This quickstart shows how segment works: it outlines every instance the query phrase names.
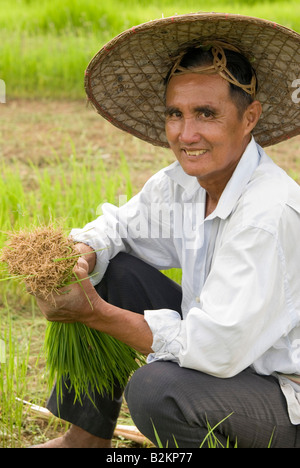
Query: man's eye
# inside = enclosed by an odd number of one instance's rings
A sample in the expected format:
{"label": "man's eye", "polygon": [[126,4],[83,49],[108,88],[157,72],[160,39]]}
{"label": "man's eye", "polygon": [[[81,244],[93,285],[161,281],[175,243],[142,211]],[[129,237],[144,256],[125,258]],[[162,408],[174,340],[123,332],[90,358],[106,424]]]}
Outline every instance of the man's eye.
{"label": "man's eye", "polygon": [[181,118],[181,112],[177,111],[175,111],[170,113],[166,116],[170,119],[177,119]]}
{"label": "man's eye", "polygon": [[165,113],[167,119],[178,119],[182,117],[182,113],[178,110],[171,110],[171,109]]}
{"label": "man's eye", "polygon": [[204,117],[205,119],[212,118],[213,116],[213,112],[212,112],[209,110],[204,110],[200,112],[199,113],[199,117],[203,118]]}

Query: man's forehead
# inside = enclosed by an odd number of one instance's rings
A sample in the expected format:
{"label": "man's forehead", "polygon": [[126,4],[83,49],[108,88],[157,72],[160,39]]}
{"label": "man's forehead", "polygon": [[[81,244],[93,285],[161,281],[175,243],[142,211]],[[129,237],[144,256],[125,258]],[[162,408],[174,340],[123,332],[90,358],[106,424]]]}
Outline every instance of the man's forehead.
{"label": "man's forehead", "polygon": [[205,103],[214,106],[221,100],[219,99],[225,100],[229,99],[229,83],[218,75],[200,75],[193,73],[183,75],[173,76],[168,84],[166,92],[166,105],[174,105],[189,101],[193,102],[195,106],[202,105]]}

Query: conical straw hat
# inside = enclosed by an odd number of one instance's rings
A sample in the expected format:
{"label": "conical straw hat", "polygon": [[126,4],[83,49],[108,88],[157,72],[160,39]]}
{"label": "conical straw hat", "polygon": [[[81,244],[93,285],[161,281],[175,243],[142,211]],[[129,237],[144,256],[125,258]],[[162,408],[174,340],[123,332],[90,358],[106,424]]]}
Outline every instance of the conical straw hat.
{"label": "conical straw hat", "polygon": [[257,142],[263,146],[273,145],[300,133],[300,105],[295,98],[296,93],[295,84],[300,77],[300,35],[290,29],[262,19],[229,14],[209,13],[198,13],[158,19],[132,28],[115,37],[98,52],[88,65],[85,78],[85,87],[89,99],[99,113],[117,127],[143,140],[158,146],[168,147],[165,131],[164,102],[165,86],[164,81],[178,54],[190,46],[198,45],[207,40],[221,40],[236,46],[250,61],[256,72],[259,86],[257,96],[263,106],[263,112],[259,122],[253,132]]}

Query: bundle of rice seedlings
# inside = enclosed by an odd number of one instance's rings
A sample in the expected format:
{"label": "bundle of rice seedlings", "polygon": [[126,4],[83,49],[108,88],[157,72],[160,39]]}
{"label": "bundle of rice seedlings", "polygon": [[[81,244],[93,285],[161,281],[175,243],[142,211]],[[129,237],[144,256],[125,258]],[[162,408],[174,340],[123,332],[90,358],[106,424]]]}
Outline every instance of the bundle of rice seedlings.
{"label": "bundle of rice seedlings", "polygon": [[[127,383],[128,376],[143,362],[143,358],[135,351],[123,343],[106,334],[90,328],[80,323],[72,323],[48,322],[45,339],[46,360],[51,386],[56,379],[57,387],[57,396],[62,397],[63,386],[68,381],[69,390],[73,389],[75,393],[75,399],[81,400],[85,394],[92,399],[95,391],[113,395],[113,389],[116,382],[123,386]],[[8,241],[2,250],[0,260],[5,263],[8,274],[7,279],[12,278],[24,281],[29,292],[46,300],[56,294],[60,294],[61,290],[79,279],[74,277],[73,270],[79,256],[76,250],[74,241],[66,236],[62,228],[50,225],[35,228],[31,231],[10,232]]]}
{"label": "bundle of rice seedlings", "polygon": [[9,233],[9,240],[2,250],[1,257],[1,261],[7,264],[7,269],[12,278],[19,278],[25,280],[28,291],[34,295],[38,295],[46,301],[52,295],[59,292],[60,289],[69,283],[73,275],[73,269],[77,260],[77,252],[73,241],[65,236],[62,228],[55,228],[51,225],[37,228],[32,231],[23,230]]}

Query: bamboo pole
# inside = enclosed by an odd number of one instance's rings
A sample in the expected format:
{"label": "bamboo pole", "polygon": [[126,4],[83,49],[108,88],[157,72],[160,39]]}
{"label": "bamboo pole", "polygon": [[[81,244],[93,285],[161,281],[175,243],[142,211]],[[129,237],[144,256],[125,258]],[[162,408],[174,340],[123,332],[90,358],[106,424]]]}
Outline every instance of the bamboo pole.
{"label": "bamboo pole", "polygon": [[[131,440],[142,445],[143,444],[152,445],[152,443],[142,434],[140,432],[135,426],[125,425],[118,424],[115,429],[114,436],[121,437]],[[16,397],[17,401],[21,402],[28,407],[29,412],[42,419],[48,420],[52,418],[55,418],[49,410],[45,408],[31,403],[25,400]]]}

